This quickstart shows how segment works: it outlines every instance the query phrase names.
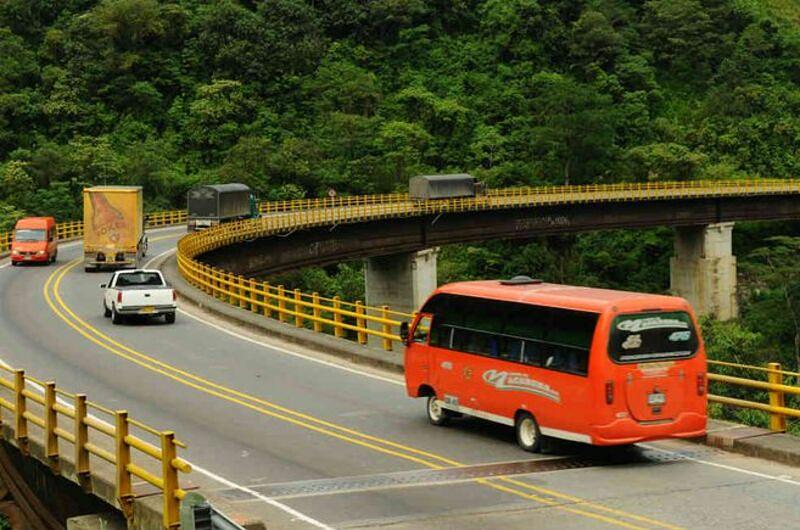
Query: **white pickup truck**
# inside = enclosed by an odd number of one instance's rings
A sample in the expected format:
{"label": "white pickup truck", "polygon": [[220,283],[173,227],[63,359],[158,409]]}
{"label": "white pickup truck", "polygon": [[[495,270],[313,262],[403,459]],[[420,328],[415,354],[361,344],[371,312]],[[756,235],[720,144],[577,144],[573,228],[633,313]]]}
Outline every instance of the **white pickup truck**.
{"label": "white pickup truck", "polygon": [[126,316],[132,315],[155,316],[163,315],[167,323],[174,323],[177,305],[175,291],[167,285],[160,270],[135,269],[137,270],[121,270],[114,273],[108,284],[101,284],[101,288],[105,289],[103,304],[104,316],[111,317],[113,324],[120,324]]}

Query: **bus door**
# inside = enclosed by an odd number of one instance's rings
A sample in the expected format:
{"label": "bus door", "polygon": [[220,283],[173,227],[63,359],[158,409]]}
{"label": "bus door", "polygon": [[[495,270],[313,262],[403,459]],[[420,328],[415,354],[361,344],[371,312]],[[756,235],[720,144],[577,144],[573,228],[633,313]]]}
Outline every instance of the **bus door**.
{"label": "bus door", "polygon": [[426,314],[421,314],[414,323],[411,337],[407,344],[405,359],[405,368],[406,374],[414,374],[414,379],[418,381],[422,384],[429,384],[431,380],[431,375],[432,351],[429,345],[429,340],[432,321],[432,315]]}
{"label": "bus door", "polygon": [[674,420],[682,409],[688,393],[694,389],[693,375],[686,372],[688,364],[683,360],[695,355],[700,344],[692,320],[686,312],[677,311],[666,313],[647,313],[620,315],[615,318],[612,325],[609,353],[614,361],[621,364],[619,372],[624,376],[624,393],[629,413],[636,420],[642,422],[656,422]]}
{"label": "bus door", "polygon": [[432,332],[431,343],[434,348],[432,352],[434,357],[433,362],[433,384],[440,398],[450,405],[471,407],[465,382],[469,380],[473,375],[465,360],[469,355],[456,350],[453,345],[454,335],[458,332],[453,326],[445,325],[435,326]]}

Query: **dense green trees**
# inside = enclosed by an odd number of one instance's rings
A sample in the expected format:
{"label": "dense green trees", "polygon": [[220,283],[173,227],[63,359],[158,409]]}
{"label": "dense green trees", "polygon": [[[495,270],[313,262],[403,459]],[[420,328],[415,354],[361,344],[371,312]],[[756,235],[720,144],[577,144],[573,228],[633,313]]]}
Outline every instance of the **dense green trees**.
{"label": "dense green trees", "polygon": [[[256,2],[241,0],[8,0],[0,4],[0,165],[23,169],[41,189],[63,183],[70,194],[92,182],[143,183],[150,208],[179,204],[186,188],[197,181],[234,180],[249,182],[263,195],[318,195],[331,186],[344,193],[402,190],[407,178],[422,171],[474,171],[493,185],[742,176],[791,176],[797,174],[799,32],[786,16],[794,13],[775,0],[776,16],[765,4],[733,0],[439,0],[435,1],[287,0]],[[29,209],[32,190],[6,191],[4,201],[19,212]]]}

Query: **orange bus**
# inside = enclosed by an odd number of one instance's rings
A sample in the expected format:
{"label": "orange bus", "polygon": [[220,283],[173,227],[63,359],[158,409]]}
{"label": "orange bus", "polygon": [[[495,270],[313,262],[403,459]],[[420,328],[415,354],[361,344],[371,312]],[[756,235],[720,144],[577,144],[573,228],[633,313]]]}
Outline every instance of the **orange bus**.
{"label": "orange bus", "polygon": [[401,326],[405,345],[405,370],[407,393],[412,397],[427,397],[427,415],[432,424],[442,425],[455,416],[464,414],[515,427],[518,444],[527,451],[540,451],[543,437],[552,437],[599,445],[621,445],[656,439],[697,437],[705,434],[707,415],[706,355],[692,309],[683,298],[544,283],[524,276],[510,280],[455,283],[436,289],[410,326]]}

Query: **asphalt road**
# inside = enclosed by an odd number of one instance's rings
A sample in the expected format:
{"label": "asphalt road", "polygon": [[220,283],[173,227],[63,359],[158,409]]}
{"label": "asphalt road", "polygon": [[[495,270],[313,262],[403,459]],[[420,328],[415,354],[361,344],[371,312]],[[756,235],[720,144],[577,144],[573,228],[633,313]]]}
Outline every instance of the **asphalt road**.
{"label": "asphalt road", "polygon": [[[576,445],[563,445],[550,454],[532,456],[516,448],[511,429],[468,418],[446,428],[428,425],[421,401],[408,399],[398,378],[232,327],[187,307],[174,325],[143,321],[115,327],[102,316],[100,285],[109,275],[84,273],[79,261],[80,243],[62,247],[57,265],[13,268],[0,264],[0,359],[39,378],[57,381],[60,387],[88,394],[91,399],[160,428],[174,430],[190,447],[184,454],[196,467],[189,480],[249,512],[262,512],[280,528],[439,528],[454,529],[521,528],[786,528],[800,525],[800,470],[682,442],[650,444],[631,451],[599,451]],[[151,232],[151,257],[172,249],[183,228]]]}

